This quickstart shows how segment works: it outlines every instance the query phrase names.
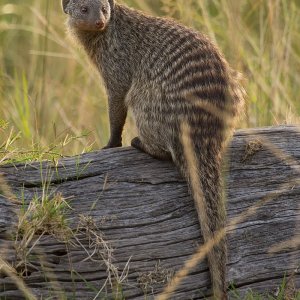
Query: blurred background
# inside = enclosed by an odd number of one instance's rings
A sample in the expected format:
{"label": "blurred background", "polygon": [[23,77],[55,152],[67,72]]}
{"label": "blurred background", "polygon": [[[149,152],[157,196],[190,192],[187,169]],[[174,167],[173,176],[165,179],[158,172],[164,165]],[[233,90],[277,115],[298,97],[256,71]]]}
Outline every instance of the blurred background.
{"label": "blurred background", "polygon": [[[0,161],[6,159],[28,160],[45,158],[52,159],[66,155],[73,155],[103,147],[108,140],[108,121],[106,96],[99,76],[84,54],[68,36],[65,29],[65,16],[61,9],[60,0],[0,0]],[[244,84],[248,94],[245,114],[240,122],[239,127],[256,127],[270,125],[300,123],[300,0],[129,0],[118,1],[154,15],[174,17],[185,24],[209,35],[219,46],[232,66],[243,73],[245,78]],[[127,146],[136,133],[132,119],[128,118],[124,135],[124,142]]]}

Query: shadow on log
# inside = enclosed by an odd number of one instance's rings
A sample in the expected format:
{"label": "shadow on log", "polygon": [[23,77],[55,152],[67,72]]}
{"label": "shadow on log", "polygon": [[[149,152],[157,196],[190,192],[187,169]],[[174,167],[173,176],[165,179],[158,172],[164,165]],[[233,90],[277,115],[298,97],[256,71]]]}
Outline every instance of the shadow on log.
{"label": "shadow on log", "polygon": [[[113,262],[121,274],[129,260],[129,272],[126,280],[122,284],[123,299],[143,299],[146,291],[150,300],[160,292],[173,272],[179,270],[202,242],[195,210],[186,185],[171,163],[156,160],[131,148],[120,148],[86,154],[73,158],[62,159],[56,166],[48,162],[0,167],[0,171],[16,196],[28,203],[36,195],[41,195],[45,180],[49,183],[49,192],[62,194],[72,208],[68,213],[70,225],[73,229],[77,227],[80,215],[91,216],[114,249]],[[281,284],[284,277],[288,278],[292,274],[293,287],[300,288],[300,251],[299,247],[300,229],[300,129],[292,126],[237,131],[230,147],[229,175],[227,179],[228,218],[229,222],[249,211],[255,205],[260,207],[253,213],[240,219],[235,230],[229,230],[228,241],[229,252],[228,267],[228,282],[237,289],[230,296],[238,292],[242,295],[249,289],[259,292],[274,292]],[[56,298],[61,290],[68,299],[92,299],[97,295],[101,300],[108,291],[99,292],[107,278],[106,265],[90,257],[83,248],[68,246],[45,234],[35,245],[44,253],[42,262],[33,255],[29,256],[31,268],[24,280],[35,295]],[[1,257],[13,264],[16,258],[13,226],[17,218],[17,211],[23,206],[10,202],[0,193],[0,245]],[[210,283],[206,261],[202,261],[184,280],[170,299],[201,299],[210,294]],[[8,276],[0,273],[0,299],[21,299],[22,294]],[[82,241],[88,251],[88,240]],[[51,280],[58,283],[50,284]]]}

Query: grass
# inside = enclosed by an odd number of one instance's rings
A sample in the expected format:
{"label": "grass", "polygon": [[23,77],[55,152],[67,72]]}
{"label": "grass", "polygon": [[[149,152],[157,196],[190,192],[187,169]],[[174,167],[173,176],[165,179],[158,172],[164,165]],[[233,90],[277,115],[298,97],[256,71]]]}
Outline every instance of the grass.
{"label": "grass", "polygon": [[[281,284],[273,294],[259,294],[252,291],[247,292],[243,298],[243,300],[299,300],[300,298],[300,291],[297,292],[295,288],[294,284],[291,284],[291,278],[284,278],[284,279]],[[233,288],[233,300],[237,300],[241,299],[241,297],[237,291]]]}
{"label": "grass", "polygon": [[[70,275],[76,285],[75,277],[80,279],[81,282],[87,286],[87,289],[95,293],[95,298],[121,300],[125,299],[123,293],[123,285],[126,283],[129,271],[130,258],[121,271],[114,263],[114,250],[111,244],[107,241],[105,236],[93,218],[87,215],[72,216],[78,219],[76,228],[72,228],[67,216],[71,209],[68,199],[64,199],[60,193],[51,193],[50,188],[48,184],[49,180],[44,179],[41,196],[36,195],[29,201],[21,198],[17,203],[22,204],[17,216],[15,232],[15,258],[13,262],[9,262],[5,260],[5,254],[0,258],[0,274],[2,279],[3,273],[12,279],[14,283],[27,299],[38,299],[26,284],[26,278],[29,278],[33,270],[37,271],[37,266],[40,265],[44,278],[49,284],[49,297],[57,299],[67,299],[63,287],[57,280],[50,263],[47,259],[47,255],[43,252],[42,248],[39,244],[42,239],[52,237],[59,243],[64,243],[66,250],[62,252],[68,255],[70,266]],[[99,265],[105,265],[106,269],[107,278],[102,278],[104,282],[100,288],[89,282],[73,267],[70,251],[71,247],[74,250],[81,251],[87,255],[82,262],[89,261]],[[100,220],[100,224],[104,224],[108,219],[104,218]],[[5,253],[5,245],[3,245],[1,251]],[[76,290],[74,287],[74,299],[76,299]],[[10,195],[11,191],[4,193],[4,195]],[[111,290],[111,296],[106,295]],[[1,284],[1,289],[6,288]]]}
{"label": "grass", "polygon": [[[0,165],[7,162],[51,160],[55,161],[64,156],[78,154],[101,148],[108,140],[108,123],[106,98],[104,89],[100,78],[83,53],[65,34],[64,23],[65,17],[61,11],[60,1],[20,0],[0,0]],[[170,16],[179,20],[185,24],[209,35],[219,46],[232,66],[244,74],[248,96],[245,115],[239,126],[244,127],[300,123],[300,101],[299,97],[300,75],[300,5],[298,0],[247,0],[243,1],[229,0],[126,0],[122,2],[155,15]],[[19,243],[19,257],[26,269],[29,257],[37,238],[47,233],[59,238],[61,232],[70,233],[65,215],[68,205],[61,195],[49,195],[46,190],[42,198],[35,197],[19,217],[19,227],[17,239]],[[92,242],[86,250],[88,258],[106,261],[108,276],[107,283],[114,287],[117,299],[122,299],[122,284],[127,277],[128,265],[120,274],[112,263],[112,250],[103,237],[97,233],[93,220],[82,217],[77,230]],[[22,280],[17,278],[17,270],[0,258],[0,267],[17,282],[19,287],[29,299],[35,299]],[[250,293],[243,299],[248,300],[272,299],[283,300],[285,296],[286,286],[284,282],[277,296],[264,296]],[[133,120],[129,117],[126,126],[124,141],[126,146],[135,135]],[[3,181],[0,174],[1,192],[14,202],[18,201],[9,188]],[[259,142],[249,146],[249,155],[260,148]],[[146,277],[153,281],[153,273],[149,272]],[[77,246],[83,246],[75,233]],[[146,288],[151,287],[146,280]],[[299,294],[293,299],[300,299]]]}
{"label": "grass", "polygon": [[[108,139],[108,126],[106,98],[100,78],[86,57],[70,39],[66,37],[64,23],[65,17],[61,10],[59,1],[49,1],[29,0],[25,3],[19,0],[0,0],[0,146],[1,156],[7,155],[7,151],[13,151],[18,160],[36,160],[77,154],[100,148],[105,145]],[[298,41],[300,37],[300,7],[297,0],[248,0],[244,1],[222,0],[185,1],[181,0],[141,0],[121,1],[155,15],[175,17],[183,23],[207,34],[216,41],[233,67],[244,73],[248,95],[245,115],[239,127],[250,127],[290,123],[299,123],[300,107],[298,88],[300,84],[300,49]],[[133,122],[130,117],[126,126],[124,141],[127,146],[135,133]]]}
{"label": "grass", "polygon": [[[63,198],[61,194],[49,195],[49,196],[43,191],[42,197],[35,196],[30,202],[28,206],[24,204],[24,207],[21,209],[18,221],[16,240],[17,244],[17,254],[20,253],[22,257],[21,261],[25,263],[30,252],[28,248],[30,244],[31,246],[34,239],[34,245],[41,238],[45,235],[50,235],[54,237],[59,241],[68,242],[72,236],[72,232],[68,225],[65,215],[66,210],[71,209],[67,201]],[[38,240],[36,240],[36,236],[39,236]],[[33,245],[30,249],[34,249]]]}
{"label": "grass", "polygon": [[145,295],[145,299],[147,299],[147,295],[151,295],[154,294],[154,289],[158,286],[165,285],[171,282],[172,278],[174,275],[174,271],[170,269],[166,269],[166,268],[162,266],[160,261],[158,261],[155,265],[154,270],[148,271],[150,272],[139,273],[137,280],[138,283],[140,287],[143,291]]}

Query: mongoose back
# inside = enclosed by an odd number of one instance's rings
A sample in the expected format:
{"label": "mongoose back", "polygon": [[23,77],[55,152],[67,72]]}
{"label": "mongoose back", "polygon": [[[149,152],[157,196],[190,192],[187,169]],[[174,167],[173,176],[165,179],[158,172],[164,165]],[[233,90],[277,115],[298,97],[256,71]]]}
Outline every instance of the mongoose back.
{"label": "mongoose back", "polygon": [[[172,20],[150,16],[116,3],[112,0],[62,0],[63,11],[68,14],[68,29],[75,36],[103,77],[108,96],[110,125],[110,138],[106,148],[118,147],[122,145],[122,132],[128,109],[131,110],[135,119],[139,136],[132,140],[132,145],[158,159],[172,159],[179,170],[189,183],[191,192],[195,200],[196,193],[187,156],[185,152],[183,140],[183,129],[187,127],[190,140],[196,159],[195,169],[198,176],[198,184],[201,188],[204,202],[195,201],[204,242],[213,238],[216,232],[225,226],[225,205],[223,201],[220,169],[221,159],[228,136],[224,133],[233,127],[231,120],[236,116],[243,101],[243,92],[227,63],[217,48],[207,37],[188,28]],[[214,299],[227,299],[226,272],[226,245],[225,238],[208,253],[208,260],[213,288]]]}

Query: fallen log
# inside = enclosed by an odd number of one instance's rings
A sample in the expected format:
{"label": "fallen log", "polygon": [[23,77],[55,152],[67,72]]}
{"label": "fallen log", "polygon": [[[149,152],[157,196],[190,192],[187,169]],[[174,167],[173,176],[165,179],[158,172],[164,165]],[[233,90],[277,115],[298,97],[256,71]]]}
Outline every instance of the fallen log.
{"label": "fallen log", "polygon": [[[196,213],[186,185],[171,162],[158,161],[132,148],[121,148],[95,152],[61,160],[57,163],[48,162],[0,166],[0,173],[10,187],[13,194],[24,203],[19,204],[0,187],[0,257],[12,265],[16,265],[16,229],[19,213],[34,197],[41,197],[46,188],[50,196],[61,194],[72,208],[66,211],[69,225],[80,237],[77,241],[67,244],[46,233],[35,240],[32,252],[26,257],[28,265],[23,277],[24,282],[39,299],[48,296],[56,299],[64,295],[69,299],[108,299],[102,296],[118,292],[123,295],[114,299],[145,299],[145,293],[149,299],[161,292],[175,272],[180,269],[202,243]],[[286,126],[237,131],[229,150],[229,157],[227,183],[228,221],[231,225],[228,230],[228,276],[229,286],[234,286],[231,297],[238,293],[244,295],[249,288],[256,292],[275,293],[285,279],[295,289],[300,289],[300,249],[299,245],[300,231],[300,128],[295,126]],[[210,283],[206,261],[202,261],[182,281],[170,299],[201,299],[210,294]],[[22,299],[23,295],[7,272],[2,272],[0,267],[0,299]],[[78,224],[83,224],[92,223],[98,242],[93,243],[90,228],[85,231],[90,234],[85,237],[81,227],[78,234]],[[109,260],[113,267],[102,261],[96,254],[103,254],[106,241],[113,251]],[[104,244],[99,241],[102,237]]]}

